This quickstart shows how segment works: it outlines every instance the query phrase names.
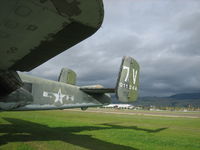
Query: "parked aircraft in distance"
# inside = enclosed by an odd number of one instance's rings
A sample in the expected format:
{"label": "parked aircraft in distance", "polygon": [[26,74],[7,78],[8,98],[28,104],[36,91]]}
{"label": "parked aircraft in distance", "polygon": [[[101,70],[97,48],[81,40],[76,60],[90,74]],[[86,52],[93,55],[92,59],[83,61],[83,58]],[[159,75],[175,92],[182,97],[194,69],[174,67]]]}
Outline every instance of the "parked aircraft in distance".
{"label": "parked aircraft in distance", "polygon": [[102,24],[104,11],[102,0],[72,0],[68,1],[60,0],[14,0],[10,1],[4,0],[0,0],[0,39],[1,43],[0,52],[0,110],[39,110],[54,109],[79,108],[85,109],[89,107],[99,106],[110,103],[111,99],[107,93],[111,93],[116,92],[118,98],[123,102],[136,101],[139,82],[139,65],[132,57],[124,57],[121,66],[116,88],[105,88],[99,85],[78,87],[76,85],[76,76],[75,72],[67,68],[63,68],[60,74],[58,82],[31,76],[16,71],[30,71],[53,57],[83,40],[90,36],[98,30]]}
{"label": "parked aircraft in distance", "polygon": [[135,107],[133,105],[129,104],[110,104],[102,107],[105,108],[110,108],[123,109],[132,109]]}

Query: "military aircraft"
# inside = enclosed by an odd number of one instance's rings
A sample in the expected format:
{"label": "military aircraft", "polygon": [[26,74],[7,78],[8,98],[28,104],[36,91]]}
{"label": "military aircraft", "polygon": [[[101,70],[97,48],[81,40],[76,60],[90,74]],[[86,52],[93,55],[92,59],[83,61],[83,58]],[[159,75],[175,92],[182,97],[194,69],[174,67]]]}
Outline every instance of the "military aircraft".
{"label": "military aircraft", "polygon": [[0,5],[0,39],[1,43],[0,52],[0,110],[42,110],[55,109],[78,108],[84,110],[88,107],[102,106],[110,103],[111,99],[108,93],[115,93],[121,102],[127,102],[137,100],[139,80],[139,65],[132,57],[124,57],[122,61],[118,78],[116,88],[105,88],[99,85],[76,87],[76,73],[70,69],[64,68],[61,71],[58,81],[54,81],[40,78],[21,73],[24,71],[30,71],[51,58],[66,50],[95,33],[101,26],[103,19],[104,13],[102,0],[17,0],[1,0]]}

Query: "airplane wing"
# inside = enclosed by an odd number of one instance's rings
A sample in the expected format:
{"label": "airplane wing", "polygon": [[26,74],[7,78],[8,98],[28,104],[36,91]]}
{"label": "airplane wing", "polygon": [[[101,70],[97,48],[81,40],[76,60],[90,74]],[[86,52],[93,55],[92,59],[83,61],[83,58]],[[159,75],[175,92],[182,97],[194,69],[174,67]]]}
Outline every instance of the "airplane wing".
{"label": "airplane wing", "polygon": [[76,44],[90,36],[101,26],[103,19],[103,5],[102,0],[69,0],[71,1],[63,0],[0,0],[0,44],[1,42],[0,51],[1,58],[0,61],[0,70],[27,71],[29,71]]}

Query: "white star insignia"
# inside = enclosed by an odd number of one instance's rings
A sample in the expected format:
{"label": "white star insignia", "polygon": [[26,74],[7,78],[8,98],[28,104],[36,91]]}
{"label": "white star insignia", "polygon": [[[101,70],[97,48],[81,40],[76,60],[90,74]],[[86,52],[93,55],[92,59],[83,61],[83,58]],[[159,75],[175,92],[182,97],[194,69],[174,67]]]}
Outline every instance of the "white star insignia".
{"label": "white star insignia", "polygon": [[63,104],[63,98],[66,96],[62,94],[61,89],[59,89],[58,93],[53,93],[53,94],[55,97],[55,103],[57,102],[61,102],[59,103]]}

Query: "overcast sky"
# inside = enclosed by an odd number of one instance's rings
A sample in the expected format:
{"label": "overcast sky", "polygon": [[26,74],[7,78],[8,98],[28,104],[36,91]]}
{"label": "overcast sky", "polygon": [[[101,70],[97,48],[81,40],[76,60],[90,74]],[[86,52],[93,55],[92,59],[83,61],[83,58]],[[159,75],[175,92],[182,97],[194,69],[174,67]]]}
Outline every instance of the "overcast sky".
{"label": "overcast sky", "polygon": [[103,25],[94,35],[52,59],[34,70],[31,73],[35,75],[45,77],[51,79],[56,80],[62,67],[67,67],[75,71],[78,76],[78,85],[102,84],[106,87],[115,87],[122,56],[133,56],[139,63],[141,68],[140,85],[140,96],[167,96],[175,93],[190,92],[200,92],[200,0],[104,0],[104,5],[105,13]]}

